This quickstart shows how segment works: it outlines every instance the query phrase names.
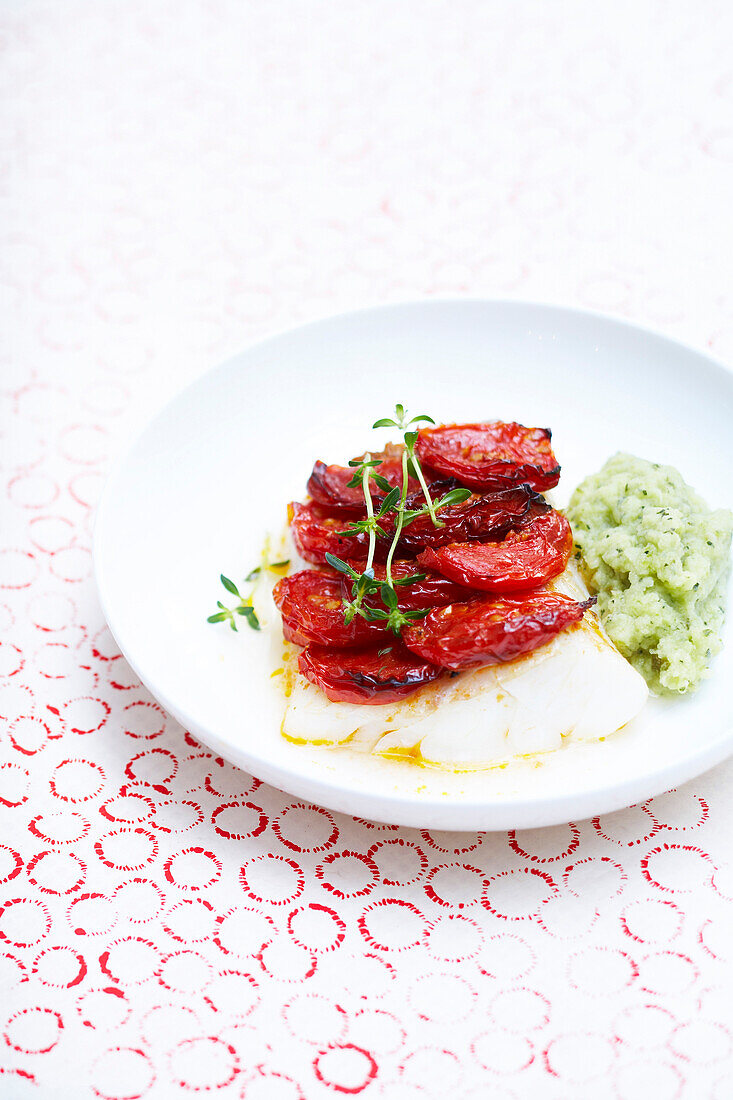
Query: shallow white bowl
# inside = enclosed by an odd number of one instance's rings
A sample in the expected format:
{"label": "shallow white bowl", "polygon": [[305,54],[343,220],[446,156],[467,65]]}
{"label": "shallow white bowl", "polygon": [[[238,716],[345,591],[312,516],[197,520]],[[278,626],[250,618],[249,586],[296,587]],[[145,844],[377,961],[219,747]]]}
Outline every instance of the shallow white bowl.
{"label": "shallow white bowl", "polygon": [[219,573],[240,580],[259,559],[264,534],[282,526],[286,501],[301,498],[314,458],[338,462],[376,443],[369,425],[399,403],[442,422],[499,418],[552,427],[555,450],[564,470],[557,497],[562,505],[578,482],[618,449],[676,466],[713,507],[729,505],[733,447],[733,373],[698,352],[629,324],[589,313],[535,304],[473,300],[429,300],[336,316],[266,340],[206,374],[172,401],[148,427],[110,477],[98,510],[94,542],[95,570],[104,613],[123,654],[148,688],[177,720],[218,753],[285,791],[340,811],[414,827],[464,830],[526,828],[579,819],[624,807],[698,775],[733,752],[731,615],[725,651],[715,661],[713,678],[688,699],[650,702],[632,726],[602,743],[565,748],[542,759],[475,774],[450,774],[337,750],[296,747],[279,736],[283,702],[270,680],[266,639],[242,625],[239,634],[204,621],[222,595]]}

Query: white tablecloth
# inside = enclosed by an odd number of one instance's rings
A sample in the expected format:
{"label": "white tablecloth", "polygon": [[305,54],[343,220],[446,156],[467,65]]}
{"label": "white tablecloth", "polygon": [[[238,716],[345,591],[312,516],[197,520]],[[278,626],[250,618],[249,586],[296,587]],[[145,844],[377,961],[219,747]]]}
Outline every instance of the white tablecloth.
{"label": "white tablecloth", "polygon": [[154,1100],[198,1093],[251,1100],[495,1098],[723,1099],[733,1095],[730,971],[733,882],[729,864],[733,768],[728,764],[651,803],[593,821],[518,835],[445,835],[376,826],[303,805],[218,760],[159,709],[117,653],[101,617],[90,570],[92,511],[109,464],[150,416],[184,384],[264,332],[353,305],[454,292],[542,299],[610,310],[733,357],[730,200],[733,187],[733,17],[728,2],[371,2],[72,1],[4,4],[0,13],[2,115],[0,207],[2,547],[0,551],[0,965],[1,1095]]}

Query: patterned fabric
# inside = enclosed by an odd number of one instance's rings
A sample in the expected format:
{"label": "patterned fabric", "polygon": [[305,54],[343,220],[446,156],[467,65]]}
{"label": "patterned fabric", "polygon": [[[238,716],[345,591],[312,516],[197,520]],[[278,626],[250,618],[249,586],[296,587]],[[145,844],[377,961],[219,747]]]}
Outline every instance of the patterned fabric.
{"label": "patterned fabric", "polygon": [[733,1095],[731,997],[730,764],[654,801],[608,817],[525,834],[449,835],[378,826],[299,803],[217,758],[160,710],[118,654],[101,617],[91,573],[92,511],[109,464],[153,413],[184,384],[264,332],[352,305],[449,292],[540,298],[613,310],[729,357],[733,352],[729,217],[733,156],[732,14],[725,2],[524,3],[204,0],[70,0],[64,4],[8,2],[0,13],[2,117],[0,292],[6,338],[0,369],[0,718],[0,1069],[1,1096],[162,1100],[197,1093],[250,1100],[498,1098],[723,1099]]}

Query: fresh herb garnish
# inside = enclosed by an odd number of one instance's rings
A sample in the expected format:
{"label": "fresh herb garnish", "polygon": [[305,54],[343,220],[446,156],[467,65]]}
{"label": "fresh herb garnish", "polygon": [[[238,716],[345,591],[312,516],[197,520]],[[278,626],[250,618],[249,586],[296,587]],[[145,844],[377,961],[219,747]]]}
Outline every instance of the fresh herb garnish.
{"label": "fresh herb garnish", "polygon": [[411,585],[427,578],[427,574],[423,572],[417,572],[406,577],[393,579],[394,586],[404,586]]}
{"label": "fresh herb garnish", "polygon": [[[369,534],[368,559],[364,570],[360,575],[335,555],[326,554],[327,563],[353,579],[351,600],[344,600],[345,622],[349,624],[357,613],[368,621],[383,621],[385,628],[398,636],[405,625],[428,614],[428,609],[401,611],[394,585],[406,585],[425,578],[425,573],[417,573],[410,577],[395,581],[392,574],[393,559],[403,528],[427,513],[436,527],[444,526],[436,513],[445,507],[462,502],[472,495],[469,489],[462,488],[449,491],[437,502],[433,501],[415,450],[418,433],[412,426],[421,422],[436,423],[427,413],[410,418],[402,404],[396,404],[394,416],[377,419],[372,428],[395,427],[403,431],[404,446],[402,454],[402,485],[393,487],[373,469],[380,464],[367,453],[362,459],[353,459],[349,465],[356,466],[357,472],[348,484],[353,487],[361,480],[367,511],[367,519],[352,522],[340,535]],[[386,561],[385,582],[381,584],[374,579],[373,560],[377,538],[388,538],[378,521],[391,513],[396,515],[394,532]],[[414,476],[420,484],[426,503],[419,509],[407,509],[406,502],[409,476]],[[375,516],[369,486],[370,478],[387,494]],[[364,597],[377,591],[383,607],[364,606]]]}
{"label": "fresh herb garnish", "polygon": [[[249,626],[255,630],[260,630],[259,620],[251,603],[251,597],[242,597],[235,583],[222,574],[220,578],[222,584],[227,591],[238,599],[239,603],[232,608],[225,606],[221,601],[217,601],[217,606],[220,610],[207,618],[207,622],[215,623],[228,621],[232,630],[237,631],[236,616],[244,616]],[[247,580],[254,579],[260,572],[262,568],[258,567],[248,575]]]}

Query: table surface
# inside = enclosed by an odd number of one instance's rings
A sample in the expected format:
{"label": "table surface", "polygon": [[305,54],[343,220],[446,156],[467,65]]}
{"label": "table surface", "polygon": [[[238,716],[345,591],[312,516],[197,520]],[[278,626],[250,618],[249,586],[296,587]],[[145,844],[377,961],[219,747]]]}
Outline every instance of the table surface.
{"label": "table surface", "polygon": [[0,550],[0,960],[3,1097],[156,1099],[200,1093],[250,1100],[321,1100],[349,1094],[384,1100],[460,1097],[722,1100],[732,1095],[730,763],[650,803],[599,819],[529,833],[447,835],[378,826],[299,803],[216,758],[159,709],[118,654],[101,617],[90,568],[93,510],[107,469],[146,420],[186,383],[264,333],[354,305],[449,293],[533,298],[610,310],[733,359],[730,198],[733,181],[733,9],[725,2],[527,3],[436,2],[71,2],[4,4],[0,13],[2,118],[0,292],[6,337],[0,368],[2,542]]}

